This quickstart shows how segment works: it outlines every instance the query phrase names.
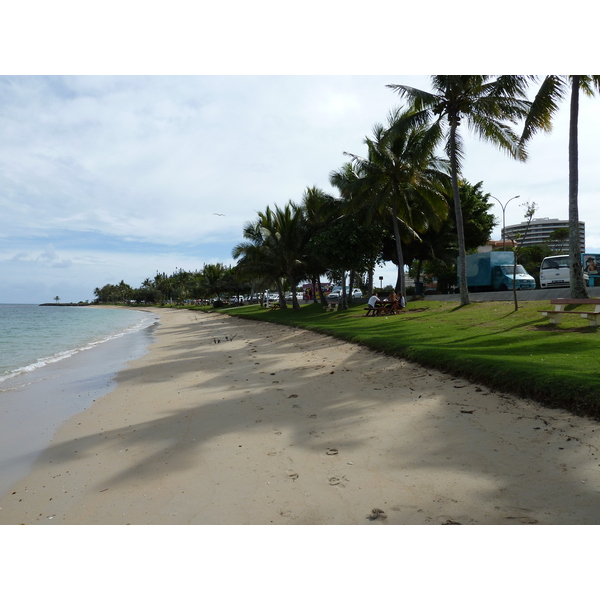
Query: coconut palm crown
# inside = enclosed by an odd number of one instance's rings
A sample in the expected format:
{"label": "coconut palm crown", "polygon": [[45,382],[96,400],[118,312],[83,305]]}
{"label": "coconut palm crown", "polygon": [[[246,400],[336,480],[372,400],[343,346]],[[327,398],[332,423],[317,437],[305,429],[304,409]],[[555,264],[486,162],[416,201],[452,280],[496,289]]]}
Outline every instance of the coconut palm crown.
{"label": "coconut palm crown", "polygon": [[[429,124],[429,135],[440,142],[444,140],[446,152],[450,160],[452,184],[459,252],[460,296],[462,306],[469,303],[466,274],[466,253],[462,213],[458,183],[464,156],[464,146],[459,126],[464,122],[471,131],[484,141],[492,143],[515,159],[525,160],[527,156],[525,147],[511,127],[527,116],[531,105],[526,96],[529,77],[505,75],[496,77],[488,75],[433,75],[431,79],[432,93],[408,86],[391,84],[387,86],[409,101],[414,112],[413,118],[418,124]],[[539,127],[546,128],[550,125],[542,120],[536,123]]]}

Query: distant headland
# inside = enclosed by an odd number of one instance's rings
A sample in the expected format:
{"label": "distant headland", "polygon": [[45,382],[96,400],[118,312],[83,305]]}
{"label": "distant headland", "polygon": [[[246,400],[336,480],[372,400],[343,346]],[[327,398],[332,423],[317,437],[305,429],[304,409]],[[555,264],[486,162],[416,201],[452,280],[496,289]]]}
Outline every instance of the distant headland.
{"label": "distant headland", "polygon": [[89,306],[91,305],[89,303],[81,302],[78,303],[45,303],[38,305],[41,306],[54,306],[63,307],[68,306],[66,307],[77,306]]}

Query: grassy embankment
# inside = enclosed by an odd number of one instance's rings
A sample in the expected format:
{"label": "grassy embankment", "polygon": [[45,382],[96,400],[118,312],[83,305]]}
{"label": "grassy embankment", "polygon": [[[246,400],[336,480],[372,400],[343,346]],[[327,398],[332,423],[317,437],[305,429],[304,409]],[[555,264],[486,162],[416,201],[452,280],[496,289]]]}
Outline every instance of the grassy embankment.
{"label": "grassy embankment", "polygon": [[364,318],[363,304],[341,312],[324,312],[319,305],[308,304],[297,311],[290,309],[272,311],[256,305],[218,311],[244,318],[268,321],[307,329],[364,345],[376,350],[484,384],[495,390],[508,392],[536,400],[545,404],[600,418],[600,332],[598,327],[591,327],[579,316],[565,317],[559,326],[550,325],[537,311],[553,308],[548,301],[521,302],[516,313],[512,302],[473,303],[461,308],[457,302],[420,301],[408,303],[406,311],[399,315],[386,317]]}

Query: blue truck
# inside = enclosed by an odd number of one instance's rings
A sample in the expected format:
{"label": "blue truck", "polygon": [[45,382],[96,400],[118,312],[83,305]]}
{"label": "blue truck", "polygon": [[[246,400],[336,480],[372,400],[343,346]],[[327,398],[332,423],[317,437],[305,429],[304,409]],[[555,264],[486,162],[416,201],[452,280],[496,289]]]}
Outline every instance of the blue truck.
{"label": "blue truck", "polygon": [[515,277],[514,256],[513,251],[501,251],[497,252],[488,252],[466,255],[466,269],[468,290],[473,292],[495,290],[512,290],[515,282],[517,290],[535,289],[536,285],[535,279],[529,275],[522,265],[517,264]]}

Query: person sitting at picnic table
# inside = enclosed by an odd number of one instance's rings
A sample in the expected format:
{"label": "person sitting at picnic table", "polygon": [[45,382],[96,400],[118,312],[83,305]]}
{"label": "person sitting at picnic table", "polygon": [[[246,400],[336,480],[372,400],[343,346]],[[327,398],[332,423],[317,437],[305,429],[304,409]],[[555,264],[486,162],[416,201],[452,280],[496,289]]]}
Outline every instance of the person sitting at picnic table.
{"label": "person sitting at picnic table", "polygon": [[379,298],[377,292],[376,292],[369,298],[368,303],[369,308],[374,308],[380,303]]}
{"label": "person sitting at picnic table", "polygon": [[404,309],[406,305],[406,300],[403,294],[401,293],[400,292],[399,302],[399,306],[400,310]]}
{"label": "person sitting at picnic table", "polygon": [[400,309],[399,299],[394,290],[388,295],[387,301],[390,303],[386,311],[387,313],[392,314],[397,314]]}

